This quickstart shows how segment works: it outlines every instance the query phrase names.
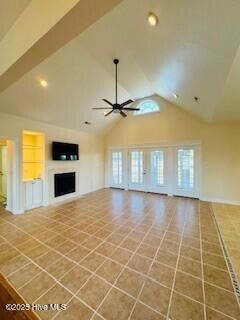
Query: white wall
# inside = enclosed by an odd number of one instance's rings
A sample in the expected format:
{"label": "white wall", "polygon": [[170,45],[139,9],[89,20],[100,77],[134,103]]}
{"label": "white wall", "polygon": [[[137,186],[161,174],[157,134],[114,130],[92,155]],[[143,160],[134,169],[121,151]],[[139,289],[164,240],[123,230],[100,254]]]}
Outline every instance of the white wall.
{"label": "white wall", "polygon": [[[46,149],[45,152],[45,179],[46,183],[45,188],[45,204],[48,204],[48,171],[59,168],[71,169],[75,168],[79,178],[79,185],[77,186],[80,194],[84,194],[103,187],[104,185],[104,142],[102,137],[89,133],[72,130],[22,118],[4,113],[0,113],[0,138],[15,139],[17,147],[17,152],[16,150],[18,161],[17,169],[18,183],[18,210],[20,213],[23,209],[23,194],[22,171],[22,147],[22,131],[25,130],[40,132],[45,134]],[[79,144],[79,150],[80,156],[79,161],[60,162],[51,160],[51,141],[59,141]]]}

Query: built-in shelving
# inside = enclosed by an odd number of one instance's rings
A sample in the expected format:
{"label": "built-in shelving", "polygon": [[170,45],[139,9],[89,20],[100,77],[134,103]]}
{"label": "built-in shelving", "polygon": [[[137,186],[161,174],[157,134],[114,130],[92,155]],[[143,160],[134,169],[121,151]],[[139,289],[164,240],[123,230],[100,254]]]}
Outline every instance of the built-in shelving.
{"label": "built-in shelving", "polygon": [[43,134],[34,132],[27,131],[23,131],[23,180],[26,181],[37,179],[42,179],[43,177],[44,161],[44,138]]}

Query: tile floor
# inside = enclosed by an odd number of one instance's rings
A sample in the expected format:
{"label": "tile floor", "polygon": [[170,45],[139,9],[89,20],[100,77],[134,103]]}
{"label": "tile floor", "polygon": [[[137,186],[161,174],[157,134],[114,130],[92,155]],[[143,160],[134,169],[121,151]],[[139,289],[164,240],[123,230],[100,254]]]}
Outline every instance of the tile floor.
{"label": "tile floor", "polygon": [[233,267],[236,274],[238,278],[238,282],[240,283],[240,206],[221,204],[213,203],[212,208],[215,216],[226,248]]}
{"label": "tile floor", "polygon": [[36,311],[40,319],[99,320],[103,319],[118,320],[161,320],[165,319],[180,320],[215,320],[240,319],[239,305],[218,238],[217,231],[209,204],[197,200],[110,189],[105,189],[90,194],[78,200],[55,207],[48,207],[36,209],[23,215],[13,216],[1,210],[0,215],[0,271],[27,302],[45,304],[50,303],[67,304],[67,310],[57,311]]}

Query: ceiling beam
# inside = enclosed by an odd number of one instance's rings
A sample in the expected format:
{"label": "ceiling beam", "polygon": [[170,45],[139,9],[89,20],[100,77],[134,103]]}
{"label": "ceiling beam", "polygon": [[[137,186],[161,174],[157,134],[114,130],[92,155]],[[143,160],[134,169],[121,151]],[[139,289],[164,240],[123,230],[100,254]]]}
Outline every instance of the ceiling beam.
{"label": "ceiling beam", "polygon": [[54,0],[48,1],[36,0],[31,2],[17,20],[13,26],[5,36],[0,43],[0,92],[4,90],[41,62],[68,42],[78,35],[117,5],[124,0]]}

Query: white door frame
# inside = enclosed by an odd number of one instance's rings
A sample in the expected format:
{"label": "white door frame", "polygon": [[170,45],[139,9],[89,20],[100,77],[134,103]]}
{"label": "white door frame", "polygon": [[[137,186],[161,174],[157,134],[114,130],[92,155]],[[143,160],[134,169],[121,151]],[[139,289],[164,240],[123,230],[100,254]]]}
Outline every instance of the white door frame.
{"label": "white door frame", "polygon": [[172,152],[174,152],[173,147],[197,147],[198,153],[198,166],[197,170],[198,178],[197,176],[198,182],[198,195],[201,199],[202,189],[202,149],[201,145],[202,143],[199,139],[194,141],[187,141],[165,144],[157,144],[137,145],[117,146],[108,148],[108,162],[107,169],[106,184],[106,188],[111,186],[110,180],[111,174],[111,152],[115,150],[122,150],[124,157],[124,174],[123,172],[124,180],[124,189],[128,191],[128,180],[129,174],[128,161],[129,149],[160,149],[169,148],[168,155],[167,164],[168,162],[167,170],[167,174],[169,178],[168,185],[168,189],[167,194],[172,197],[174,194],[173,177],[174,173],[170,169],[174,164],[169,162],[173,161],[173,156]]}
{"label": "white door frame", "polygon": [[5,140],[7,140],[7,204],[6,209],[15,215],[23,211],[19,209],[20,207],[20,198],[19,177],[19,170],[18,166],[19,162],[19,154],[18,150],[19,144],[17,139],[12,137],[5,136],[1,136],[0,139]]}

